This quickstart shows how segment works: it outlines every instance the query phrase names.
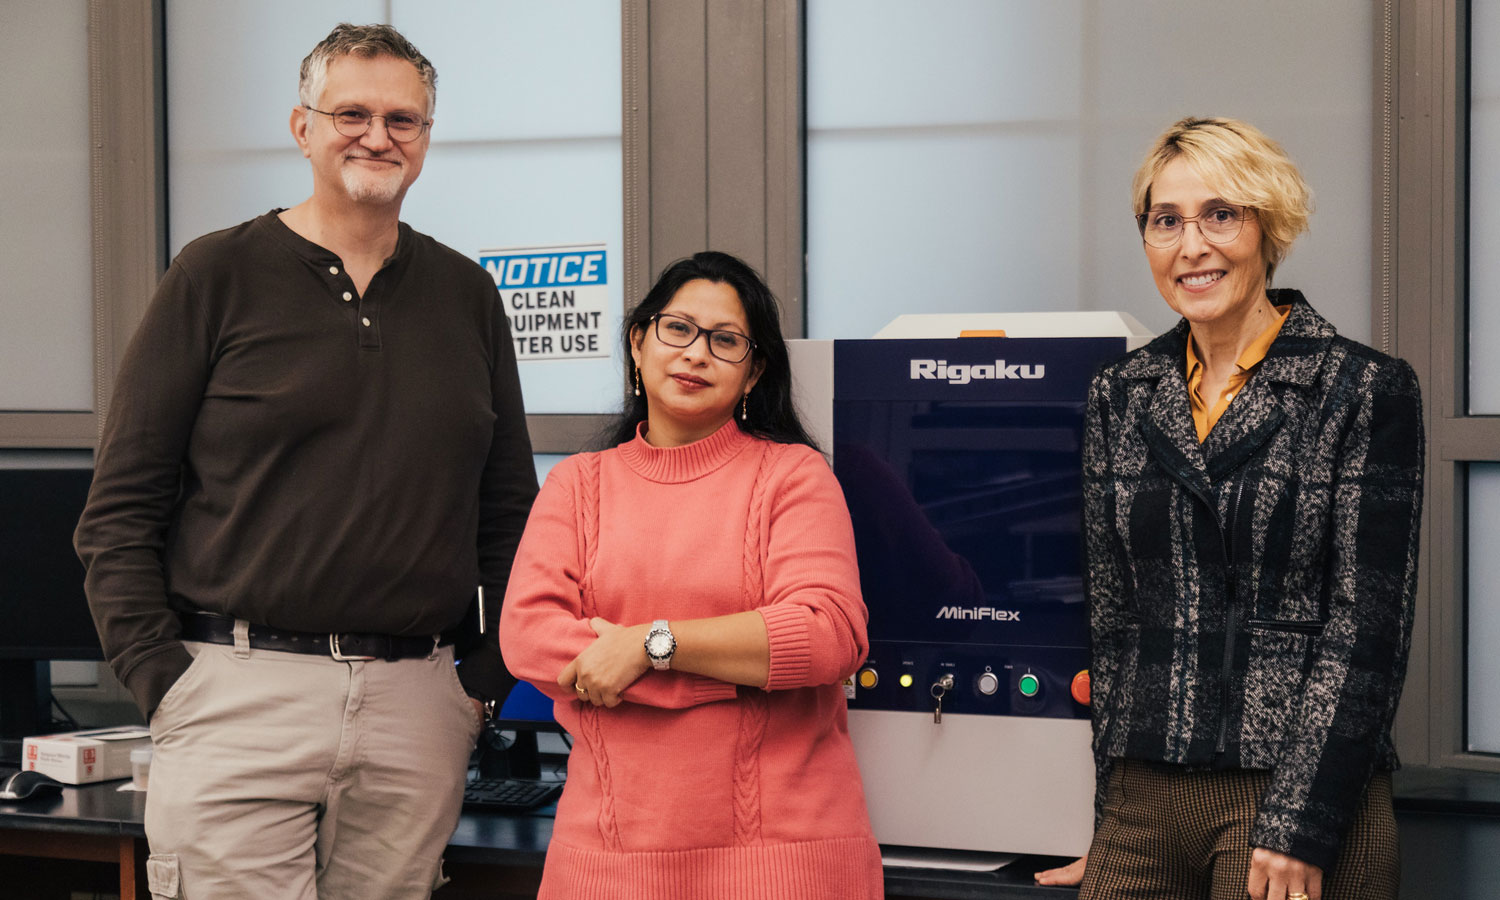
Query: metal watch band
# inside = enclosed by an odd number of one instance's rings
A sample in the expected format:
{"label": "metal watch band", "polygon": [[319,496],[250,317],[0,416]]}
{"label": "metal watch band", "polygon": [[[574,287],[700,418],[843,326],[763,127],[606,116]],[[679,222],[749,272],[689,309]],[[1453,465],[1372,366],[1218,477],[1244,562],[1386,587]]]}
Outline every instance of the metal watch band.
{"label": "metal watch band", "polygon": [[[658,670],[665,670],[670,669],[671,661],[675,653],[676,644],[675,637],[671,631],[666,619],[656,619],[653,623],[646,637],[645,650],[648,659],[653,667]],[[652,653],[651,648],[652,638],[659,634],[664,634],[672,644],[664,656],[658,657]]]}

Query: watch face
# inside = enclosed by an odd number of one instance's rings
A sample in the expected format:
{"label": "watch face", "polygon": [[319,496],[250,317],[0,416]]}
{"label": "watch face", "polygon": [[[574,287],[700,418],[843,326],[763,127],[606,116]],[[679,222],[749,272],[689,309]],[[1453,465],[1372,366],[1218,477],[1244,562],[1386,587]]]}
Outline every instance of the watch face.
{"label": "watch face", "polygon": [[648,634],[647,645],[647,654],[654,659],[662,659],[667,657],[674,651],[674,642],[671,633],[655,631]]}

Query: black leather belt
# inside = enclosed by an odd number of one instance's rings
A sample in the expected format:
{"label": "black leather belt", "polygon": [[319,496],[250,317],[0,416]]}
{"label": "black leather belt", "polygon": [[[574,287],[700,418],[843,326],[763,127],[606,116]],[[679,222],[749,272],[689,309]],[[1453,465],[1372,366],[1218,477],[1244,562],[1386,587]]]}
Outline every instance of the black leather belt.
{"label": "black leather belt", "polygon": [[[314,633],[286,630],[251,624],[249,628],[249,646],[254,649],[270,650],[328,656],[336,660],[393,660],[428,657],[440,646],[452,643],[451,639],[440,636],[400,636],[355,632],[333,633]],[[234,632],[235,618],[200,612],[182,615],[184,640],[231,645],[235,643]]]}

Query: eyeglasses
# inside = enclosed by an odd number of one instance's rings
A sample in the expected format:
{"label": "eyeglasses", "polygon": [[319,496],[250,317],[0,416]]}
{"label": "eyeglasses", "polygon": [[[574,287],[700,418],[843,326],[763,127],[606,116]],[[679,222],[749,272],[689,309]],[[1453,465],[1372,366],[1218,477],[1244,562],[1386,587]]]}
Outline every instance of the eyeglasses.
{"label": "eyeglasses", "polygon": [[653,317],[656,336],[662,343],[672,347],[683,348],[691,346],[701,333],[707,335],[707,345],[710,353],[720,360],[731,363],[741,363],[757,345],[755,341],[740,333],[728,330],[703,328],[689,320],[672,314],[659,313]]}
{"label": "eyeglasses", "polygon": [[432,123],[411,112],[397,112],[384,115],[376,115],[359,107],[341,107],[329,113],[309,106],[304,107],[310,111],[331,117],[336,131],[347,137],[360,137],[367,133],[374,119],[379,118],[384,120],[386,131],[392,140],[404,143],[416,140]]}
{"label": "eyeglasses", "polygon": [[1203,209],[1198,216],[1183,216],[1176,212],[1164,209],[1152,210],[1135,216],[1143,238],[1149,245],[1159,248],[1167,248],[1176,245],[1181,240],[1187,222],[1197,222],[1200,232],[1205,239],[1214,243],[1227,243],[1235,239],[1241,232],[1245,219],[1253,214],[1253,209],[1245,206],[1219,205]]}

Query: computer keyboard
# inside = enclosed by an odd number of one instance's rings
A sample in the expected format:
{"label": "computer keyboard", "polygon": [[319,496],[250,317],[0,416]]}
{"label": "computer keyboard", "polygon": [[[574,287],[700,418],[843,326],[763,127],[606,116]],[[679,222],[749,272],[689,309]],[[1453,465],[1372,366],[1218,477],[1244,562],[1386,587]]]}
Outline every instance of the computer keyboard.
{"label": "computer keyboard", "polygon": [[465,785],[463,803],[464,809],[481,811],[518,813],[531,811],[554,802],[563,787],[563,782],[543,782],[520,779],[486,779],[475,779]]}

